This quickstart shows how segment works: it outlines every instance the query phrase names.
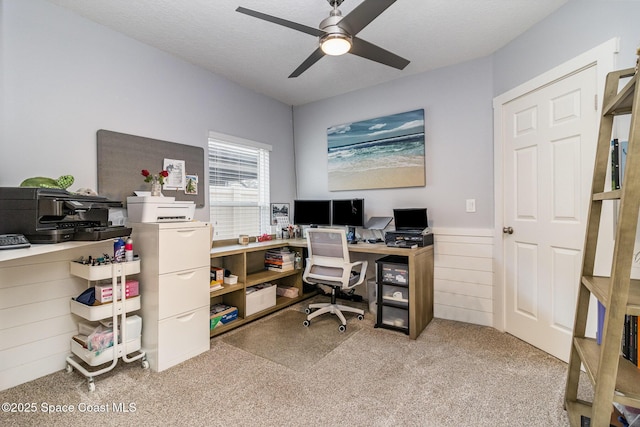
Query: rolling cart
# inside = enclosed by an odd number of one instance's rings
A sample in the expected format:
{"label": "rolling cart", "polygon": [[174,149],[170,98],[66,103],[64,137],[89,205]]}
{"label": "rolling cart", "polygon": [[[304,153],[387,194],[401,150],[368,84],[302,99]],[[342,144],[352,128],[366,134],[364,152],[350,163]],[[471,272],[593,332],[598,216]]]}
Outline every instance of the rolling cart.
{"label": "rolling cart", "polygon": [[[134,323],[128,321],[127,314],[140,309],[140,295],[126,299],[126,275],[136,274],[140,272],[140,260],[94,266],[87,265],[74,261],[70,262],[70,274],[87,279],[90,286],[92,281],[104,280],[111,278],[113,301],[102,305],[90,306],[71,299],[71,312],[89,321],[97,321],[111,318],[111,326],[113,333],[113,345],[100,351],[94,351],[90,350],[74,339],[71,340],[71,354],[66,358],[67,363],[66,372],[72,372],[74,367],[87,378],[89,392],[95,391],[94,377],[110,371],[116,366],[119,358],[128,363],[141,360],[143,370],[149,368],[149,363],[146,358],[146,352],[140,351],[141,345],[141,320],[136,316],[131,316],[128,320],[136,320],[138,324],[136,332],[130,338],[127,334],[127,326],[134,327]],[[87,369],[85,365],[98,368],[94,370]],[[101,366],[111,362],[108,366]]]}

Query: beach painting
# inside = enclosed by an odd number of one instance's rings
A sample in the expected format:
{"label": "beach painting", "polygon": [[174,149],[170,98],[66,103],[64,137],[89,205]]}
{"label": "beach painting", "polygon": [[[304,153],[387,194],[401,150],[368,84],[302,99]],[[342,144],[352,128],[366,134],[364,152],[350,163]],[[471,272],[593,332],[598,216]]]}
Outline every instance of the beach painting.
{"label": "beach painting", "polygon": [[424,110],[421,109],[372,119],[333,126],[327,130],[328,140],[328,183],[329,191],[410,187],[425,186],[425,143]]}

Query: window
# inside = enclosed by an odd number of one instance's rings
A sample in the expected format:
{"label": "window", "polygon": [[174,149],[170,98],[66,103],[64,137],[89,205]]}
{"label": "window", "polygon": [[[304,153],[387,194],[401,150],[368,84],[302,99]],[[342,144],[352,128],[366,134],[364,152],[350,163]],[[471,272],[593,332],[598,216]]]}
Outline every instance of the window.
{"label": "window", "polygon": [[239,235],[244,234],[256,236],[268,231],[270,226],[269,163],[269,154],[271,150],[271,146],[226,135],[211,132],[209,136],[209,185],[210,221],[214,228],[214,240],[237,239]]}

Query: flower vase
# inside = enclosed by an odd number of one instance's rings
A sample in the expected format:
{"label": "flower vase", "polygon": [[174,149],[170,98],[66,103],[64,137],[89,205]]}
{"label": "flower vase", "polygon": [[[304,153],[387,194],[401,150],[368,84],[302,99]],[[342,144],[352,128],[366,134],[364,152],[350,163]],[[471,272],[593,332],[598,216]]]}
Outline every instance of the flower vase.
{"label": "flower vase", "polygon": [[162,188],[162,185],[157,181],[159,180],[155,179],[152,181],[151,188],[151,196],[155,196],[157,197],[162,196],[161,192]]}

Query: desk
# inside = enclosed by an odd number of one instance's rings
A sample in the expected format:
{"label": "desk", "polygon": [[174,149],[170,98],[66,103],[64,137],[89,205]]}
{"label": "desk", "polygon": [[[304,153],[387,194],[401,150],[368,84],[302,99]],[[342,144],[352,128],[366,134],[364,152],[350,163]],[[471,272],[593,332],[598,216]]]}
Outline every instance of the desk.
{"label": "desk", "polygon": [[[214,247],[211,251],[211,265],[229,269],[234,274],[239,276],[237,285],[226,285],[224,289],[211,294],[213,302],[221,301],[239,308],[239,319],[211,332],[211,336],[219,334],[253,320],[314,295],[315,293],[302,294],[302,270],[282,273],[266,272],[263,268],[264,252],[268,249],[288,246],[294,250],[301,250],[307,247],[306,239],[285,239],[251,243],[247,245],[234,244]],[[407,257],[409,272],[409,337],[415,340],[433,318],[433,304],[434,298],[433,281],[434,259],[433,246],[420,247],[412,249],[389,247],[383,244],[360,243],[349,245],[349,253],[369,257],[382,257],[388,255],[398,255]],[[278,298],[274,307],[244,318],[244,307],[245,287],[271,280],[287,283],[287,285],[296,287],[301,291],[298,298]]]}
{"label": "desk", "polygon": [[[407,256],[409,272],[409,335],[410,339],[416,339],[433,318],[434,292],[433,280],[434,268],[434,258],[433,245],[411,249],[404,248],[388,247],[383,243],[358,243],[349,245],[349,254],[361,254],[385,256],[390,255]],[[306,246],[306,240],[296,240],[295,245]]]}

